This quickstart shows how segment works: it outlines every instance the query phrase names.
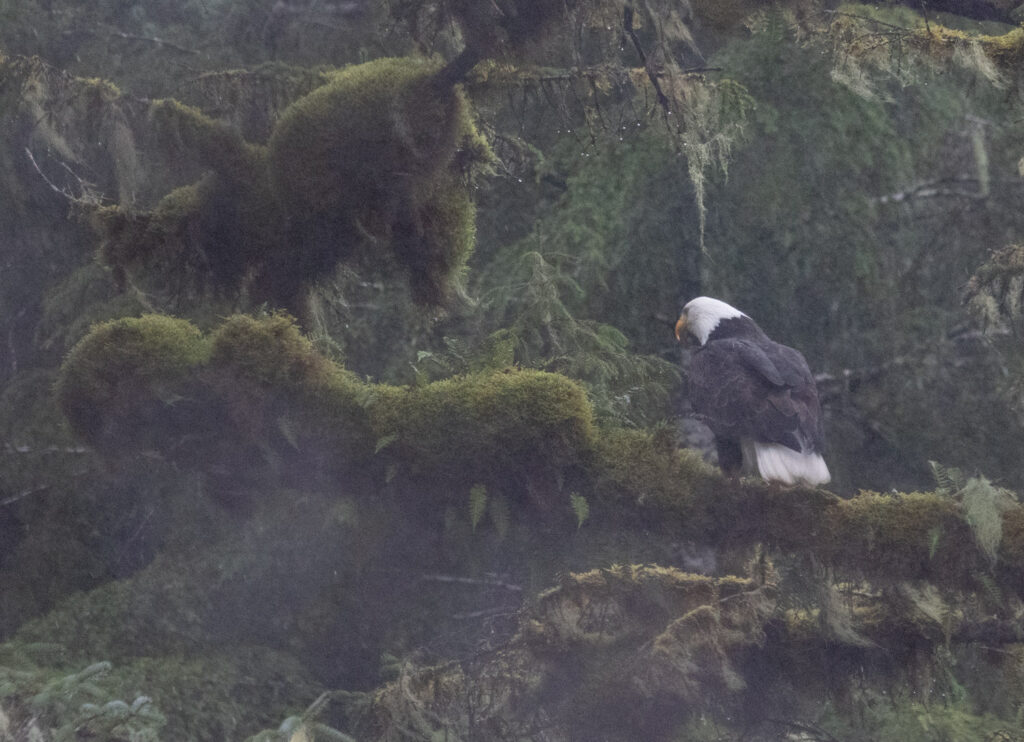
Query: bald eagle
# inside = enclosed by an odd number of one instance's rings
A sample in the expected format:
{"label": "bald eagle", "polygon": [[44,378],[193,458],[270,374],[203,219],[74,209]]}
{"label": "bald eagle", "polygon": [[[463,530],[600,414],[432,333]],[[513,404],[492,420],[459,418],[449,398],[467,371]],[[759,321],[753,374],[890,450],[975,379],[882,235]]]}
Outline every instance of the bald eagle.
{"label": "bald eagle", "polygon": [[697,416],[709,426],[715,437],[719,463],[725,474],[758,474],[764,479],[790,485],[800,483],[815,486],[830,482],[830,474],[822,455],[824,440],[819,403],[814,380],[804,357],[799,351],[771,340],[750,317],[726,303],[709,297],[699,297],[686,304],[675,326],[676,338],[681,341],[695,339],[699,346],[694,354],[689,371],[690,398]]}

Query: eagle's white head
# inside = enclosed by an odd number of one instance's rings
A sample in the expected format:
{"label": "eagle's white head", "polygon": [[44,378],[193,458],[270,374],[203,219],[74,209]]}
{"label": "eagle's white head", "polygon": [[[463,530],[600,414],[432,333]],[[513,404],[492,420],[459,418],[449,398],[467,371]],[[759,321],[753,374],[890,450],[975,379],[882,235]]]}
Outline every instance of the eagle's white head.
{"label": "eagle's white head", "polygon": [[685,305],[675,327],[675,333],[677,340],[682,340],[682,332],[688,332],[695,337],[702,346],[706,343],[709,336],[722,320],[737,317],[747,317],[743,312],[720,300],[702,296],[692,300]]}

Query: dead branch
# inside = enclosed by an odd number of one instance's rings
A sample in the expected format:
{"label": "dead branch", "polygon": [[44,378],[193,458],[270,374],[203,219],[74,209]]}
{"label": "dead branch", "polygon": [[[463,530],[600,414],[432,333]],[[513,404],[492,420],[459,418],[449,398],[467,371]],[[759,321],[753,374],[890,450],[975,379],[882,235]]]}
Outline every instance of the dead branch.
{"label": "dead branch", "polygon": [[633,27],[634,10],[631,5],[626,5],[623,10],[623,29],[630,39],[647,74],[655,90],[658,102],[667,113],[671,110],[670,102],[660,86],[659,76],[655,74],[646,54],[643,49]]}
{"label": "dead branch", "polygon": [[494,587],[498,587],[515,592],[523,592],[522,586],[510,583],[502,580],[473,578],[452,575],[436,574],[425,574],[420,577],[424,581],[442,582]]}

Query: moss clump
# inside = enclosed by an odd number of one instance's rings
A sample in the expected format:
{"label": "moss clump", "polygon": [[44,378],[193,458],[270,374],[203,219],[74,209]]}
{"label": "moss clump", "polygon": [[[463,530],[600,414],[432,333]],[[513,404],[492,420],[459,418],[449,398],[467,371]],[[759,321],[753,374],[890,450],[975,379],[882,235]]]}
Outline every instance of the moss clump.
{"label": "moss clump", "polygon": [[653,432],[633,429],[605,429],[596,440],[594,463],[597,484],[601,492],[616,499],[633,498],[640,502],[650,502],[665,506],[678,506],[690,499],[695,488],[720,479],[715,470],[706,464],[694,450],[678,450],[673,434],[665,428]]}
{"label": "moss clump", "polygon": [[[609,568],[571,574],[563,578],[559,586],[541,593],[531,619],[525,628],[531,645],[537,650],[546,645],[546,651],[564,651],[581,643],[601,646],[611,639],[660,629],[675,617],[716,602],[718,598],[717,582],[713,578],[688,573],[676,568],[653,565],[616,565]],[[598,611],[591,613],[590,606],[629,605],[629,626]],[[580,611],[565,611],[566,605],[581,605]]]}
{"label": "moss clump", "polygon": [[[123,207],[97,207],[89,219],[102,239],[100,254],[105,263],[176,296],[209,288],[222,292],[243,290],[252,277],[264,275],[266,257],[281,240],[282,219],[268,185],[265,148],[246,142],[237,130],[171,99],[153,102],[149,111],[156,130],[176,158],[192,156],[211,170],[195,183],[176,188],[162,198],[151,211],[140,212]],[[284,302],[295,297],[275,297]]]}
{"label": "moss clump", "polygon": [[[464,265],[473,245],[473,212],[463,180],[489,162],[491,153],[474,127],[469,104],[459,89],[434,85],[437,66],[422,60],[385,58],[337,71],[332,81],[294,103],[285,111],[269,142],[270,173],[274,189],[305,243],[330,238],[323,249],[341,257],[356,251],[380,253],[383,248],[412,274],[417,299],[439,302]],[[336,259],[312,262],[333,266]]]}
{"label": "moss clump", "polygon": [[366,396],[365,385],[354,375],[321,355],[287,314],[279,313],[259,319],[240,314],[231,317],[212,334],[209,382],[215,389],[215,397],[225,404],[228,416],[247,437],[258,439],[264,448],[282,435],[286,440],[277,442],[293,452],[324,451],[324,458],[334,462],[333,466],[345,469],[369,456],[373,438],[363,405]]}
{"label": "moss clump", "polygon": [[210,361],[213,366],[231,370],[233,374],[267,386],[297,388],[324,384],[332,364],[314,349],[311,342],[302,334],[291,317],[283,313],[278,313],[266,318],[259,319],[246,315],[235,315],[227,319],[212,336]]}
{"label": "moss clump", "polygon": [[73,430],[98,445],[119,430],[114,437],[130,436],[144,425],[137,415],[139,402],[161,400],[170,405],[197,366],[205,362],[209,354],[208,344],[198,329],[189,322],[160,315],[146,315],[141,317],[121,319],[99,324],[73,348],[64,363],[56,384],[58,401]]}
{"label": "moss clump", "polygon": [[862,493],[854,498],[839,502],[825,514],[824,531],[830,535],[828,539],[817,539],[816,552],[832,563],[853,573],[871,573],[875,579],[884,579],[887,573],[894,579],[926,579],[969,582],[971,574],[985,572],[983,558],[963,514],[954,500],[934,493],[914,493],[898,496]]}
{"label": "moss clump", "polygon": [[202,234],[210,225],[203,212],[217,186],[215,177],[209,174],[195,183],[175,189],[162,198],[151,212],[138,212],[118,206],[97,207],[90,215],[90,223],[101,237],[99,255],[103,263],[114,268],[117,281],[122,284],[126,275],[138,275],[147,268],[155,273],[155,279],[148,282],[173,280],[179,287],[187,280],[193,285],[203,285],[207,278],[181,271],[180,266],[191,263],[197,266],[208,261],[200,257],[205,251],[195,237]]}
{"label": "moss clump", "polygon": [[320,355],[287,314],[278,314],[259,319],[236,314],[207,339],[189,322],[156,315],[99,324],[70,352],[58,380],[58,403],[77,433],[106,453],[131,455],[151,448],[209,471],[231,469],[231,478],[246,483],[245,470],[262,460],[278,471],[282,452],[291,452],[298,469],[309,468],[311,456],[336,470],[363,460],[371,450],[373,438],[363,406],[365,387],[355,376]]}
{"label": "moss clump", "polygon": [[422,302],[437,303],[457,285],[461,285],[467,262],[475,246],[476,228],[476,206],[462,182],[455,175],[438,179],[435,190],[426,198],[421,209],[420,226],[423,234],[415,239],[394,240],[393,246],[398,262],[408,270],[413,297]]}
{"label": "moss clump", "polygon": [[471,107],[460,89],[437,82],[437,65],[418,59],[382,59],[327,74],[328,82],[293,103],[283,113],[266,147],[247,142],[236,129],[174,100],[155,101],[149,110],[155,128],[173,157],[189,157],[210,170],[201,180],[168,193],[152,211],[139,213],[122,207],[95,207],[90,220],[102,238],[101,256],[109,266],[179,297],[209,289],[301,312],[308,287],[334,272],[340,262],[359,259],[376,270],[406,269],[417,301],[439,304],[456,289],[475,240],[475,210],[468,183],[487,168],[493,155],[474,124]]}
{"label": "moss clump", "polygon": [[938,54],[951,50],[977,45],[992,62],[1003,69],[1015,69],[1024,59],[1024,28],[1015,28],[1004,34],[998,35],[975,34],[931,23],[917,30],[917,37],[927,51]]}
{"label": "moss clump", "polygon": [[[432,175],[444,167],[454,155],[459,129],[456,114],[465,112],[461,97],[452,92],[427,95],[436,66],[420,60],[387,58],[339,70],[331,81],[294,103],[285,111],[269,142],[271,171],[275,189],[294,216],[342,212],[366,215],[372,207],[390,201],[389,191],[405,191],[410,178]],[[372,229],[375,219],[362,219],[367,229]]]}
{"label": "moss clump", "polygon": [[392,441],[388,447],[411,474],[437,483],[469,485],[482,482],[501,491],[511,485],[524,483],[546,489],[577,466],[592,447],[594,435],[593,412],[582,387],[561,375],[527,370],[510,370],[466,375],[416,388],[377,387],[369,411],[377,439]]}
{"label": "moss clump", "polygon": [[152,122],[160,135],[182,153],[193,153],[222,177],[230,181],[243,184],[251,182],[253,174],[263,167],[265,153],[264,148],[247,142],[238,130],[227,124],[209,117],[198,110],[172,99],[153,101],[149,111]]}

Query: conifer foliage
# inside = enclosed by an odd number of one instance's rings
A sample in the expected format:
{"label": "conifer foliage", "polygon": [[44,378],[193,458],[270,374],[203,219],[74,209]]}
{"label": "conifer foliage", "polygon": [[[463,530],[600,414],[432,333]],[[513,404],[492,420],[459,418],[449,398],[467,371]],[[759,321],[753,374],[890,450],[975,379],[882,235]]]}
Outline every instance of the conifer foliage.
{"label": "conifer foliage", "polygon": [[[939,16],[936,2],[882,6],[662,0],[264,0],[191,2],[0,2],[0,502],[0,742],[516,740],[959,740],[1024,740],[1024,511],[1017,494],[1024,429],[1022,121],[1018,71],[1022,35],[1007,4],[980,0]],[[705,460],[699,424],[685,415],[686,357],[670,334],[680,302],[702,293],[728,298],[805,352],[820,380],[837,492],[725,478]]]}

